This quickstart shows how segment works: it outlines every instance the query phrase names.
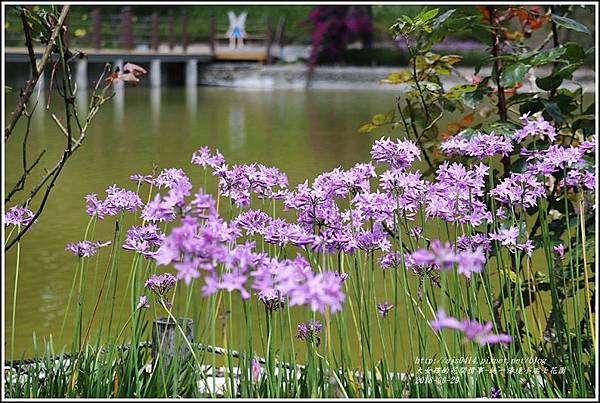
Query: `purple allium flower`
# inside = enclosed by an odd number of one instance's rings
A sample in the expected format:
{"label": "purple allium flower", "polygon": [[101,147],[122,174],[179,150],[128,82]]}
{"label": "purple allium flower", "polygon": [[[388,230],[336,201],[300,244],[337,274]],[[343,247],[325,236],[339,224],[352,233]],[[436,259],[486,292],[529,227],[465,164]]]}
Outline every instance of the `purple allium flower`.
{"label": "purple allium flower", "polygon": [[531,136],[540,135],[548,138],[550,142],[554,142],[557,136],[555,128],[541,116],[538,117],[537,120],[529,120],[529,113],[525,113],[520,119],[524,124],[523,128],[516,131],[513,136],[513,140],[517,142],[517,143],[521,143],[526,137]]}
{"label": "purple allium flower", "polygon": [[585,189],[590,190],[594,190],[596,187],[596,177],[594,173],[590,171],[584,170],[570,170],[567,174],[559,183],[562,187],[572,187]]}
{"label": "purple allium flower", "polygon": [[310,305],[312,312],[319,311],[324,315],[328,307],[332,313],[339,311],[345,298],[341,285],[342,281],[334,272],[322,272],[315,275],[311,271],[306,273],[306,280],[302,283],[298,285],[290,291],[290,306],[299,305]]}
{"label": "purple allium flower", "polygon": [[458,273],[463,274],[466,278],[470,278],[473,271],[478,273],[483,270],[485,263],[485,255],[483,248],[479,247],[473,250],[469,248],[465,250],[459,250],[455,251],[447,240],[443,245],[439,240],[431,240],[430,250],[424,249],[418,249],[408,256],[406,264],[418,273],[424,269],[434,267],[443,270],[450,270],[456,263]]}
{"label": "purple allium flower", "polygon": [[403,258],[402,254],[398,252],[390,252],[380,257],[379,261],[380,263],[381,269],[396,268],[400,267],[402,262],[402,258]]}
{"label": "purple allium flower", "polygon": [[371,152],[372,159],[380,163],[388,164],[391,168],[402,169],[410,167],[416,158],[420,160],[420,150],[414,142],[409,140],[398,140],[394,141],[389,138],[382,137],[374,143]]}
{"label": "purple allium flower", "polygon": [[513,150],[511,139],[503,136],[495,135],[493,132],[489,134],[481,133],[477,133],[469,139],[465,139],[459,135],[455,136],[444,142],[440,146],[441,150],[448,155],[468,155],[482,160],[486,157],[490,157],[497,154],[505,156],[510,154]]}
{"label": "purple allium flower", "polygon": [[342,283],[346,281],[349,275],[349,274],[344,272],[340,273],[337,272],[335,273],[339,278]]}
{"label": "purple allium flower", "polygon": [[457,237],[457,249],[465,251],[470,249],[473,250],[481,246],[483,252],[489,252],[491,249],[491,242],[489,237],[486,234],[478,233],[471,236],[467,236],[465,235]]}
{"label": "purple allium flower", "polygon": [[173,205],[169,202],[162,199],[160,194],[156,194],[153,200],[152,200],[146,205],[142,211],[141,216],[144,221],[153,222],[173,221],[176,217],[176,213]]}
{"label": "purple allium flower", "polygon": [[212,195],[204,193],[204,191],[201,187],[194,195],[194,198],[190,202],[185,210],[185,213],[191,213],[198,217],[203,219],[214,218],[217,216],[216,203]]}
{"label": "purple allium flower", "polygon": [[6,212],[4,218],[5,222],[5,226],[13,225],[16,226],[21,225],[26,226],[33,220],[34,216],[33,212],[27,208],[18,206],[13,206]]}
{"label": "purple allium flower", "polygon": [[81,257],[89,257],[94,255],[99,248],[111,245],[111,241],[103,242],[92,242],[87,240],[74,243],[68,243],[65,249],[73,254],[73,255]]}
{"label": "purple allium flower", "polygon": [[265,305],[268,311],[275,311],[284,306],[285,298],[279,294],[276,290],[272,289],[268,289],[259,292],[258,295],[259,300]]}
{"label": "purple allium flower", "polygon": [[214,155],[211,154],[209,147],[203,146],[197,151],[193,154],[191,162],[194,164],[203,166],[204,167],[208,166],[214,169],[216,169],[223,165],[225,161],[223,156],[217,148]]}
{"label": "purple allium flower", "polygon": [[537,202],[540,197],[545,197],[545,188],[543,183],[538,180],[535,176],[529,173],[511,173],[511,175],[500,182],[495,188],[488,193],[501,203],[505,204],[518,206],[525,209],[536,206]]}
{"label": "purple allium flower", "polygon": [[126,190],[113,185],[106,189],[107,198],[103,201],[99,200],[95,194],[85,195],[86,205],[86,212],[91,216],[96,215],[101,220],[106,216],[114,216],[123,211],[135,212],[140,207],[144,204],[135,192]]}
{"label": "purple allium flower", "polygon": [[150,307],[149,303],[148,305],[148,300],[146,295],[141,295],[139,299],[138,306],[137,304],[136,310],[141,309],[146,309]]}
{"label": "purple allium flower", "polygon": [[164,235],[157,226],[153,224],[142,226],[133,226],[128,229],[126,239],[122,246],[124,249],[136,251],[147,258],[151,256],[155,253],[155,249],[159,247],[164,237]]}
{"label": "purple allium flower", "polygon": [[457,266],[457,270],[459,274],[463,274],[465,277],[470,278],[473,272],[478,273],[482,272],[486,261],[485,256],[483,249],[480,247],[474,250],[469,249],[467,250],[459,251],[456,256]]}
{"label": "purple allium flower", "polygon": [[510,226],[512,227],[502,228],[494,232],[490,233],[490,239],[498,241],[502,244],[500,245],[507,247],[513,254],[518,250],[525,250],[530,257],[534,246],[531,240],[527,240],[523,242],[519,242],[519,228],[516,226]]}
{"label": "purple allium flower", "polygon": [[491,221],[492,217],[483,199],[485,192],[485,178],[488,174],[489,168],[483,163],[473,166],[471,170],[467,170],[463,164],[443,162],[439,167],[436,173],[436,181],[430,185],[425,197],[426,203],[425,210],[428,217],[439,217],[449,222],[470,223],[476,226],[486,221]]}
{"label": "purple allium flower", "polygon": [[314,342],[317,348],[320,344],[321,339],[319,335],[322,330],[322,324],[317,321],[310,320],[306,323],[301,323],[297,325],[297,329],[298,333],[297,337],[304,341],[307,341],[311,343]]}
{"label": "purple allium flower", "polygon": [[506,344],[512,342],[512,337],[505,334],[492,334],[493,326],[492,322],[489,322],[484,325],[476,321],[468,320],[459,321],[458,319],[448,316],[446,314],[443,309],[439,308],[435,319],[429,322],[432,328],[436,332],[446,328],[457,330],[462,332],[467,340],[473,341],[482,346],[501,343]]}
{"label": "purple allium flower", "polygon": [[151,276],[145,283],[145,287],[149,289],[161,298],[166,296],[166,295],[176,284],[177,280],[172,274],[168,273],[163,274]]}
{"label": "purple allium flower", "polygon": [[133,174],[134,175],[130,175],[129,179],[139,184],[139,183],[144,182],[148,183],[152,183],[154,179],[155,178],[151,175]]}
{"label": "purple allium flower", "polygon": [[494,399],[501,398],[501,391],[500,389],[493,386],[492,386],[490,390],[490,398]]}
{"label": "purple allium flower", "polygon": [[259,210],[249,210],[240,214],[234,221],[236,222],[237,226],[245,230],[248,235],[252,235],[256,233],[264,233],[266,226],[271,222],[271,217],[265,213]]}
{"label": "purple allium flower", "polygon": [[565,249],[563,244],[562,243],[553,247],[553,251],[562,259],[564,257],[564,253]]}
{"label": "purple allium flower", "polygon": [[385,318],[389,312],[395,306],[392,304],[383,303],[381,304],[377,304],[377,306],[378,314],[382,317],[380,318]]}
{"label": "purple allium flower", "polygon": [[180,193],[184,193],[187,195],[189,195],[192,185],[190,180],[183,170],[178,168],[168,168],[161,171],[159,175],[153,180],[152,184],[158,188],[178,189]]}
{"label": "purple allium flower", "polygon": [[560,145],[551,145],[548,149],[540,151],[531,151],[524,149],[521,150],[521,154],[527,157],[527,161],[534,161],[532,162],[528,162],[527,171],[535,175],[550,175],[565,168],[581,162],[585,151],[578,147],[568,146],[570,147],[564,147]]}
{"label": "purple allium flower", "polygon": [[253,358],[251,362],[251,373],[252,381],[253,383],[257,383],[260,379],[262,372],[262,368],[259,362],[256,358]]}
{"label": "purple allium flower", "polygon": [[361,223],[371,219],[377,222],[393,222],[393,211],[395,210],[396,204],[389,193],[382,193],[378,190],[374,193],[359,193],[351,200],[354,207],[355,216],[359,221]]}

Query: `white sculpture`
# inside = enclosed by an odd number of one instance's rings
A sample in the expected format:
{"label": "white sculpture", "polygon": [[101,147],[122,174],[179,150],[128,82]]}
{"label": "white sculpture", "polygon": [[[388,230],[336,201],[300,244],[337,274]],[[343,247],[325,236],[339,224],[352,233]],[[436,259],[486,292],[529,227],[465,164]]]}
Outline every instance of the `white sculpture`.
{"label": "white sculpture", "polygon": [[229,28],[226,34],[229,38],[229,44],[230,48],[236,48],[239,46],[241,49],[244,45],[244,40],[247,36],[245,29],[245,23],[247,15],[247,12],[243,12],[237,17],[233,11],[229,11],[228,14],[229,24]]}

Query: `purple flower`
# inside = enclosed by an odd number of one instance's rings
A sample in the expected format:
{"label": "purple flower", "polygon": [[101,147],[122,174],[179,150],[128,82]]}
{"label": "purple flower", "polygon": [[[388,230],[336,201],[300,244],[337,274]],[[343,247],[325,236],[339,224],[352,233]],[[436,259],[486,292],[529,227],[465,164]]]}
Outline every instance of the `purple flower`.
{"label": "purple flower", "polygon": [[146,295],[141,295],[139,299],[138,306],[137,304],[136,310],[139,309],[146,309],[150,307],[149,303],[148,305],[148,300]]}
{"label": "purple flower", "polygon": [[419,272],[424,269],[433,267],[443,270],[450,270],[456,263],[458,273],[463,274],[466,278],[470,278],[473,272],[479,273],[483,270],[485,263],[485,255],[483,248],[460,250],[455,251],[447,240],[443,245],[439,240],[431,240],[430,250],[424,249],[418,249],[409,256],[406,263],[408,267],[417,268],[415,272]]}
{"label": "purple flower", "polygon": [[500,343],[507,344],[512,341],[512,337],[505,334],[496,334],[492,333],[493,325],[490,321],[484,325],[476,321],[468,320],[459,321],[458,319],[448,316],[446,314],[443,309],[439,308],[435,319],[429,322],[433,330],[437,332],[445,328],[457,330],[462,332],[467,340],[473,341],[482,346],[490,344],[496,344]]}
{"label": "purple flower", "polygon": [[337,275],[332,272],[325,272],[314,274],[308,271],[305,281],[292,289],[290,293],[290,306],[308,304],[313,312],[318,311],[324,315],[328,307],[332,313],[339,311],[345,298],[341,285],[342,281]]}
{"label": "purple flower", "polygon": [[383,303],[381,304],[377,304],[377,306],[378,314],[382,317],[380,318],[385,318],[389,312],[395,306],[392,304]]}
{"label": "purple flower", "polygon": [[512,173],[509,177],[502,180],[495,188],[488,193],[501,203],[509,205],[514,205],[526,209],[537,205],[537,200],[541,197],[545,197],[545,188],[543,183],[538,180],[535,176],[529,173]]}
{"label": "purple flower", "polygon": [[275,311],[284,306],[285,297],[279,295],[279,294],[276,290],[272,289],[266,289],[268,290],[263,290],[258,293],[258,298],[266,307],[268,311]]}
{"label": "purple flower", "polygon": [[514,253],[518,250],[525,250],[530,256],[533,250],[533,243],[529,240],[522,242],[519,241],[519,228],[516,226],[510,226],[512,227],[502,228],[494,232],[490,233],[490,239],[493,240],[499,241],[501,245],[507,247],[510,251]]}
{"label": "purple flower", "polygon": [[570,167],[582,161],[585,151],[578,147],[568,146],[570,147],[564,147],[560,145],[551,145],[548,149],[540,151],[530,151],[526,149],[521,149],[521,155],[527,156],[527,161],[531,161],[533,162],[528,162],[527,171],[535,175],[550,175],[555,172],[559,171],[566,167]]}
{"label": "purple flower", "polygon": [[301,323],[297,325],[297,329],[298,333],[297,337],[304,341],[314,342],[317,348],[320,344],[321,339],[319,335],[322,330],[322,324],[317,321],[310,320],[306,323]]}
{"label": "purple flower", "polygon": [[223,165],[225,161],[223,155],[218,151],[220,150],[215,150],[215,155],[211,155],[209,147],[203,146],[197,151],[193,154],[191,162],[194,164],[203,166],[204,167],[209,166],[214,169],[216,169]]}
{"label": "purple flower", "polygon": [[564,250],[564,246],[562,243],[553,247],[553,251],[562,259],[564,257],[564,253],[565,249]]}
{"label": "purple flower", "polygon": [[492,386],[490,390],[490,398],[492,399],[496,399],[501,397],[501,391],[500,389],[493,386]]}
{"label": "purple flower", "polygon": [[594,190],[596,187],[596,177],[594,173],[590,171],[584,170],[570,170],[567,174],[559,183],[562,187],[572,187],[585,189],[590,190]]}
{"label": "purple flower", "polygon": [[554,142],[557,136],[555,128],[541,116],[538,117],[537,120],[529,120],[529,113],[525,113],[520,119],[523,123],[524,127],[516,131],[513,136],[513,140],[520,144],[527,136],[534,136],[538,135],[546,137],[551,141],[549,142]]}
{"label": "purple flower", "polygon": [[124,249],[136,251],[145,257],[150,257],[155,253],[155,249],[159,247],[164,237],[164,235],[157,226],[153,224],[142,226],[133,226],[128,229],[126,239],[122,246]]}
{"label": "purple flower", "polygon": [[126,190],[113,185],[106,189],[107,198],[103,201],[99,200],[95,194],[90,194],[85,196],[86,204],[86,211],[88,215],[92,216],[96,215],[101,221],[106,216],[114,216],[123,211],[135,212],[140,207],[144,204],[135,192]]}
{"label": "purple flower", "polygon": [[441,150],[448,155],[465,155],[475,157],[482,160],[486,157],[490,157],[497,154],[505,156],[510,154],[514,149],[510,138],[496,135],[493,132],[489,134],[481,133],[477,133],[469,139],[465,139],[459,135],[455,136],[444,142],[439,146]]}
{"label": "purple flower", "polygon": [[168,273],[163,274],[151,276],[145,283],[145,287],[149,289],[153,292],[158,296],[162,298],[175,286],[177,280],[172,274]]}
{"label": "purple flower", "polygon": [[134,175],[130,175],[129,179],[139,184],[143,182],[149,183],[153,183],[152,182],[154,178],[152,175],[146,175],[136,174],[132,174]]}
{"label": "purple flower", "polygon": [[410,167],[416,158],[420,160],[420,150],[414,142],[409,140],[399,140],[393,141],[389,138],[382,137],[374,143],[371,152],[372,159],[380,163],[388,164],[391,168],[402,169]]}
{"label": "purple flower", "polygon": [[107,246],[111,244],[110,241],[102,243],[103,242],[93,242],[85,240],[87,241],[82,241],[75,243],[68,243],[65,249],[70,252],[76,256],[83,257],[89,257],[94,255],[99,248]]}
{"label": "purple flower", "polygon": [[395,268],[400,267],[402,262],[402,254],[398,252],[391,252],[382,256],[381,256],[379,261],[382,269]]}
{"label": "purple flower", "polygon": [[5,226],[13,225],[16,226],[23,225],[21,226],[26,226],[33,220],[34,216],[33,212],[27,208],[18,206],[13,206],[6,212],[4,218],[5,222]]}
{"label": "purple flower", "polygon": [[456,258],[457,264],[457,270],[459,274],[463,274],[465,277],[470,278],[473,272],[478,273],[482,272],[486,261],[484,252],[482,248],[478,248],[474,250],[470,250],[459,251]]}
{"label": "purple flower", "polygon": [[491,249],[491,242],[489,237],[486,234],[478,233],[471,236],[467,236],[465,235],[457,237],[457,243],[456,245],[457,249],[465,251],[466,250],[473,250],[479,247],[485,252],[489,252]]}
{"label": "purple flower", "polygon": [[245,230],[248,235],[252,235],[256,233],[264,233],[266,226],[270,223],[271,219],[267,214],[259,210],[249,210],[242,213],[234,220],[237,226]]}
{"label": "purple flower", "polygon": [[262,372],[262,368],[259,362],[256,358],[253,358],[251,362],[251,371],[252,381],[253,383],[257,383],[260,379]]}

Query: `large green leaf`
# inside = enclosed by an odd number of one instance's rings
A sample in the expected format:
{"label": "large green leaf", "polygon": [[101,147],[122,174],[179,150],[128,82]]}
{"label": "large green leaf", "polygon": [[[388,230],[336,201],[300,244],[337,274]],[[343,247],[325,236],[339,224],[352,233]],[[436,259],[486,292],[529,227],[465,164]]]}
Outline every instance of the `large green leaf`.
{"label": "large green leaf", "polygon": [[574,30],[583,33],[590,34],[589,29],[584,25],[572,19],[554,14],[553,13],[552,19],[556,24],[568,29]]}
{"label": "large green leaf", "polygon": [[541,51],[536,54],[530,59],[529,63],[535,66],[551,63],[557,61],[567,50],[563,47],[557,47],[555,48],[545,49]]}
{"label": "large green leaf", "polygon": [[558,88],[561,84],[563,80],[562,78],[554,75],[549,75],[551,76],[544,77],[540,77],[536,79],[536,83],[539,88],[545,91],[552,91]]}
{"label": "large green leaf", "polygon": [[502,73],[500,80],[500,85],[506,87],[512,87],[521,82],[522,82],[531,67],[532,66],[525,64],[521,63],[517,63],[508,66]]}

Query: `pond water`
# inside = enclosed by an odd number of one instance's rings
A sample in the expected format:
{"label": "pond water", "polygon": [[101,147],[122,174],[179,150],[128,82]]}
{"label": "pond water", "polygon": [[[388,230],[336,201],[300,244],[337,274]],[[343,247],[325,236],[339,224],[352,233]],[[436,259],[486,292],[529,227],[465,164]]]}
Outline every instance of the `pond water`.
{"label": "pond water", "polygon": [[[27,355],[32,352],[32,332],[36,334],[39,340],[50,335],[58,336],[77,259],[64,250],[65,243],[82,240],[89,217],[85,213],[84,195],[95,192],[102,196],[106,188],[113,184],[135,189],[135,185],[128,180],[129,174],[150,172],[155,164],[158,168],[181,167],[188,172],[195,186],[202,185],[202,170],[190,163],[192,153],[201,146],[218,147],[230,163],[258,162],[270,166],[276,166],[287,173],[291,186],[312,178],[321,172],[340,166],[348,168],[357,162],[368,161],[371,143],[381,134],[359,135],[356,129],[376,113],[389,110],[394,104],[394,94],[389,92],[312,90],[284,91],[258,91],[200,87],[196,88],[127,88],[122,97],[117,97],[106,105],[93,122],[84,144],[69,161],[59,179],[42,216],[22,242],[17,306],[16,351]],[[65,141],[46,111],[39,107],[32,120],[28,154],[33,158],[43,149],[48,149],[40,166],[48,167],[58,159]],[[21,140],[25,126],[23,118],[6,148],[6,186],[9,190],[21,174]],[[4,307],[7,321],[6,334],[10,340],[13,286],[15,270],[16,247],[6,255],[6,290]],[[112,239],[114,220],[107,219],[96,226],[95,239],[106,240]],[[17,97],[8,95],[6,111],[11,111]]]}

